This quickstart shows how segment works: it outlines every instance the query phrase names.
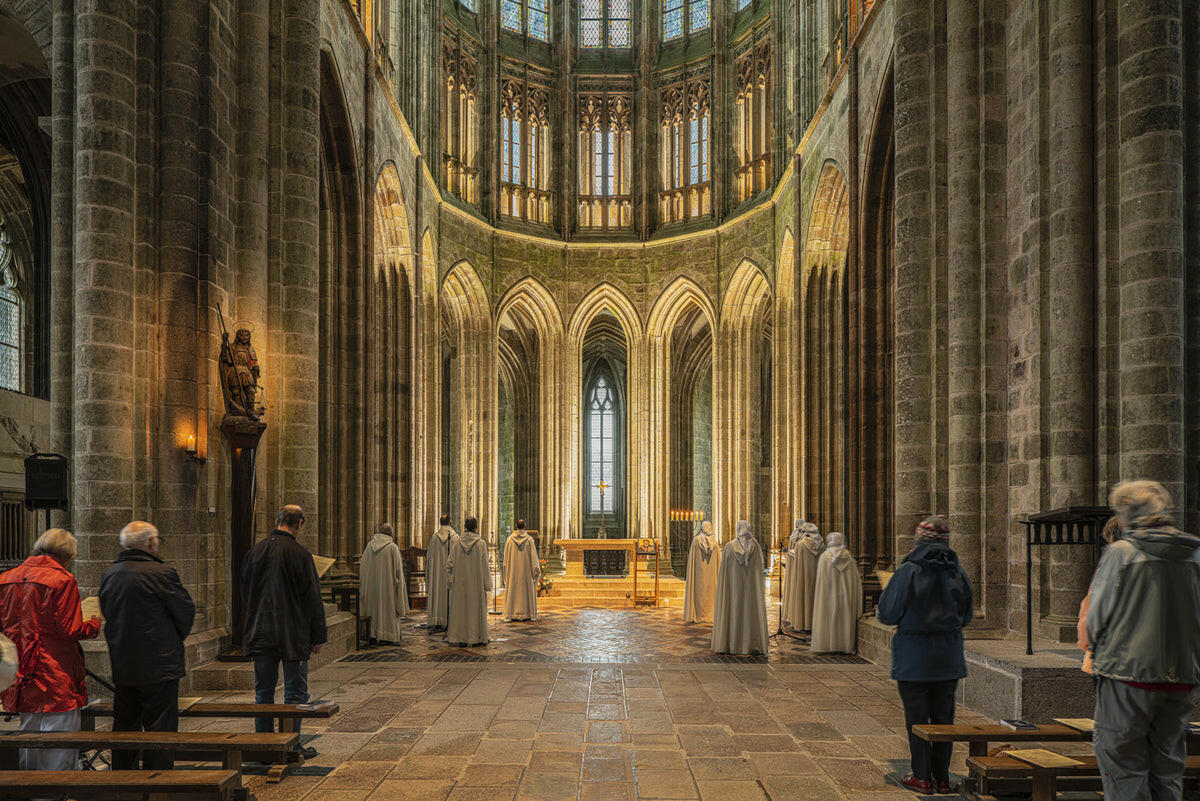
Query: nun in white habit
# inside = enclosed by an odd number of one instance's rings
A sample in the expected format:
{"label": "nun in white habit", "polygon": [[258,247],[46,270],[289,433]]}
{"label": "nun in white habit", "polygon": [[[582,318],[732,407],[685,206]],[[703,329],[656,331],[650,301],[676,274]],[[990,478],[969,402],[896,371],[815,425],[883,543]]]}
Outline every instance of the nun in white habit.
{"label": "nun in white habit", "polygon": [[449,515],[443,515],[440,520],[440,526],[428,544],[426,554],[427,618],[427,628],[432,631],[445,629],[448,620],[449,598],[449,585],[447,567],[451,546],[458,538],[458,534],[449,526],[450,520]]}
{"label": "nun in white habit", "polygon": [[446,640],[450,645],[486,645],[489,641],[487,614],[487,593],[491,588],[491,576],[488,566],[488,547],[477,534],[477,520],[473,517],[467,517],[464,522],[464,533],[452,544],[447,562],[447,571],[450,588],[449,609]]}
{"label": "nun in white habit", "polygon": [[824,549],[824,544],[819,534],[817,526],[802,519],[798,521],[789,541],[788,560],[788,572],[785,578],[783,613],[783,619],[795,630],[810,631],[812,627],[816,577],[819,557]]}
{"label": "nun in white habit", "polygon": [[753,536],[747,520],[737,522],[737,536],[722,548],[719,567],[711,646],[712,652],[739,654],[766,653],[768,648],[768,634],[763,573],[763,551]]}
{"label": "nun in white habit", "polygon": [[862,600],[861,583],[856,562],[845,546],[843,534],[836,532],[828,534],[826,550],[819,557],[816,579],[816,590],[812,625],[811,650],[816,653],[853,653],[856,649],[856,624],[862,613]]}
{"label": "nun in white habit", "polygon": [[536,586],[541,574],[536,542],[527,532],[524,520],[519,520],[515,531],[509,536],[506,542],[503,561],[505,594],[504,601],[504,617],[508,620],[537,620]]}
{"label": "nun in white habit", "polygon": [[694,537],[690,546],[687,564],[684,604],[684,623],[712,622],[719,564],[722,558],[713,531],[711,522],[703,521],[700,533]]}
{"label": "nun in white habit", "polygon": [[409,610],[401,553],[394,539],[392,526],[384,522],[365,547],[359,564],[360,593],[359,597],[360,615],[370,619],[370,639],[383,642],[398,643],[401,637],[401,619]]}

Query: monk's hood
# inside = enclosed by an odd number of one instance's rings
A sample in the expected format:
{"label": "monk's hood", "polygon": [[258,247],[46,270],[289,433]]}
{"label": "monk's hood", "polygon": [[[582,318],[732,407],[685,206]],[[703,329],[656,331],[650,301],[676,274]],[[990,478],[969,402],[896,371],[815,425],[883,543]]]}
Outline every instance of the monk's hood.
{"label": "monk's hood", "polygon": [[509,540],[514,542],[517,547],[523,547],[531,538],[526,531],[521,531],[513,533],[509,536]]}
{"label": "monk's hood", "polygon": [[482,541],[477,533],[473,532],[464,532],[459,538],[459,543],[465,552],[470,553],[476,544]]}
{"label": "monk's hood", "polygon": [[447,526],[442,526],[436,531],[434,536],[444,544],[454,533],[453,529]]}
{"label": "monk's hood", "polygon": [[757,543],[752,537],[746,537],[738,536],[732,542],[732,550],[742,565],[746,565]]}
{"label": "monk's hood", "polygon": [[381,532],[376,532],[368,545],[369,551],[376,552],[394,542],[391,537]]}
{"label": "monk's hood", "polygon": [[836,546],[833,548],[828,549],[829,558],[834,567],[842,571],[846,570],[853,567],[856,569],[856,562],[847,549],[843,546]]}
{"label": "monk's hood", "polygon": [[715,540],[710,536],[703,533],[697,535],[696,540],[704,558],[707,560],[715,548]]}

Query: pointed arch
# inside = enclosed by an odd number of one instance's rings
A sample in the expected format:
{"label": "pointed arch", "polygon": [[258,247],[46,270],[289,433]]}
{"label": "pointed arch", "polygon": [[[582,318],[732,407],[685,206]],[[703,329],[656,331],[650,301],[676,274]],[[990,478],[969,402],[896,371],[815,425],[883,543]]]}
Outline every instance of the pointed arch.
{"label": "pointed arch", "polygon": [[772,409],[774,414],[772,433],[774,484],[773,495],[777,519],[786,527],[789,522],[805,514],[800,482],[796,479],[801,453],[800,418],[803,383],[799,378],[801,337],[798,301],[799,294],[796,265],[797,250],[791,228],[784,228],[776,268],[774,315],[772,343],[773,395]]}
{"label": "pointed arch", "polygon": [[497,321],[502,320],[505,315],[515,310],[525,314],[534,322],[540,335],[557,337],[561,338],[564,334],[564,326],[562,314],[553,296],[541,282],[531,276],[527,276],[516,283],[506,292],[498,305],[496,316]]}
{"label": "pointed arch", "polygon": [[627,295],[613,284],[606,282],[593,288],[577,306],[572,316],[568,337],[571,342],[581,341],[589,326],[597,314],[606,310],[612,313],[620,323],[630,347],[642,338],[643,330],[640,316]]}
{"label": "pointed arch", "polygon": [[375,194],[375,237],[376,271],[391,270],[405,270],[411,283],[413,269],[412,258],[413,252],[411,230],[403,190],[396,165],[393,161],[387,161],[377,175]]}
{"label": "pointed arch", "polygon": [[647,322],[647,336],[653,339],[669,335],[682,312],[692,304],[703,314],[711,329],[715,330],[717,315],[711,300],[706,292],[693,280],[685,276],[680,276],[673,281],[661,292],[652,309]]}

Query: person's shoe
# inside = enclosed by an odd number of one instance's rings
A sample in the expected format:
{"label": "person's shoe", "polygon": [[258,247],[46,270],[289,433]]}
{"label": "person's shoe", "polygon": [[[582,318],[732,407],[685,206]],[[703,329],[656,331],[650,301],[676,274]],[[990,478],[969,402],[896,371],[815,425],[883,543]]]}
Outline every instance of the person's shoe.
{"label": "person's shoe", "polygon": [[900,781],[901,785],[906,788],[917,793],[929,795],[933,793],[933,784],[930,780],[920,779],[911,773],[904,776]]}
{"label": "person's shoe", "polygon": [[314,759],[318,754],[318,750],[311,746],[300,746],[297,750],[302,757],[307,760]]}
{"label": "person's shoe", "polygon": [[947,795],[956,793],[955,789],[948,780],[945,781],[939,780],[935,782],[937,794]]}

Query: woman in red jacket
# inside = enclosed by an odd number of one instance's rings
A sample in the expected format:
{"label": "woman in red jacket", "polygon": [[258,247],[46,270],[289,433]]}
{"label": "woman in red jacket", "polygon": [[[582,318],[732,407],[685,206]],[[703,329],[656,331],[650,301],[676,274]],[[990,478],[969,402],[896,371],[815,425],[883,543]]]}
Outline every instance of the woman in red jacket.
{"label": "woman in red jacket", "polygon": [[[86,622],[82,620],[81,601],[77,581],[67,568],[76,556],[76,539],[64,529],[49,529],[36,541],[31,556],[19,566],[0,575],[0,630],[15,643],[18,655],[18,679],[0,696],[5,712],[20,714],[20,731],[77,731],[81,725],[81,708],[87,704],[83,653],[77,641],[97,637],[102,621],[94,616]],[[77,768],[77,749],[21,749],[20,768],[26,770],[64,770]]]}

